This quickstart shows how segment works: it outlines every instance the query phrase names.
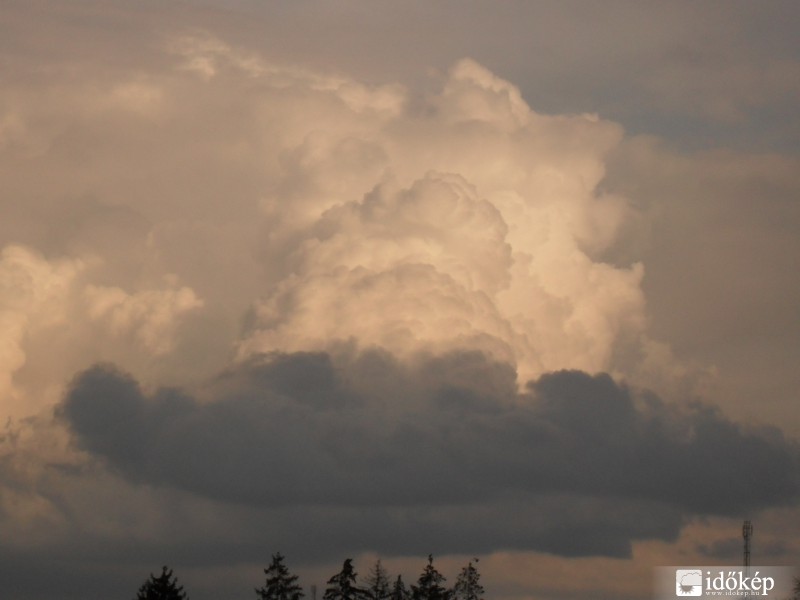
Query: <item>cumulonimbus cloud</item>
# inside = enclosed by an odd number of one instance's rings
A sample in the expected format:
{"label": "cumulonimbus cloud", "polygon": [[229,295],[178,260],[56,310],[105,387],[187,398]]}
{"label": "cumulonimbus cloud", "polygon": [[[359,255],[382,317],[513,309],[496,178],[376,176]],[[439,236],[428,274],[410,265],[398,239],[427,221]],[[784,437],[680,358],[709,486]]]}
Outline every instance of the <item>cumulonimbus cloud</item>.
{"label": "cumulonimbus cloud", "polygon": [[[674,537],[686,515],[723,514],[772,506],[796,497],[795,448],[780,437],[744,430],[708,408],[684,411],[594,373],[611,370],[636,376],[649,367],[672,369],[669,353],[648,337],[641,264],[604,261],[631,212],[626,199],[600,190],[606,157],[623,139],[620,127],[591,115],[548,116],[531,111],[516,88],[470,59],[457,62],[430,97],[414,98],[400,86],[366,86],[355,81],[276,66],[212,38],[184,37],[169,47],[175,61],[172,73],[108,82],[110,110],[129,128],[131,119],[185,132],[208,118],[216,102],[234,95],[247,109],[219,122],[222,137],[196,158],[211,168],[251,174],[259,200],[228,194],[237,210],[226,210],[216,198],[190,195],[202,187],[203,172],[184,190],[148,156],[140,156],[143,171],[163,188],[161,205],[140,194],[129,202],[142,217],[129,237],[142,261],[115,272],[114,236],[85,237],[89,250],[106,250],[104,272],[88,271],[73,295],[81,308],[78,321],[119,345],[130,341],[165,360],[188,350],[182,321],[191,313],[201,325],[207,308],[250,310],[235,344],[236,355],[221,375],[200,385],[145,392],[136,379],[113,367],[94,367],[77,375],[58,410],[80,446],[132,481],[176,488],[216,501],[274,511],[298,511],[309,507],[338,514],[332,533],[354,522],[356,511],[392,514],[386,531],[436,531],[456,551],[457,527],[448,514],[476,522],[478,515],[522,514],[533,529],[522,535],[517,515],[479,536],[487,550],[510,546],[577,554],[625,554],[633,539]],[[753,486],[714,469],[715,462],[739,456],[741,446],[752,448],[745,461]],[[616,504],[649,516],[627,526],[603,509]],[[410,548],[367,533],[361,527],[358,548]],[[231,274],[248,248],[248,277]],[[197,256],[215,257],[216,270],[199,268]],[[572,544],[560,545],[562,528],[570,529]],[[617,530],[598,545],[596,531]],[[190,96],[197,99],[180,112],[175,107]],[[130,110],[130,102],[146,101],[146,110]],[[721,503],[716,490],[728,486],[732,490]],[[168,143],[156,153],[176,152]]]}
{"label": "cumulonimbus cloud", "polygon": [[[790,158],[695,153],[680,157],[648,141],[629,139],[620,125],[592,114],[544,114],[500,75],[515,70],[491,52],[476,51],[497,73],[467,57],[415,89],[281,64],[242,44],[247,28],[229,27],[227,39],[178,29],[195,20],[193,11],[102,10],[90,2],[46,12],[9,5],[0,102],[0,410],[0,549],[5,579],[56,588],[66,597],[79,572],[94,583],[126,573],[134,583],[143,563],[168,551],[215,579],[214,565],[251,565],[276,548],[310,562],[367,550],[389,555],[531,549],[564,555],[629,556],[636,540],[675,540],[691,516],[749,513],[797,500],[797,449],[776,431],[747,429],[707,406],[672,405],[685,371],[649,332],[645,289],[662,302],[655,316],[676,315],[663,329],[682,351],[717,332],[717,345],[699,360],[715,360],[714,351],[742,347],[727,332],[735,320],[751,341],[769,320],[790,345],[791,294],[785,294],[794,241],[778,244],[774,254],[755,252],[752,215],[764,220],[763,237],[790,236],[797,168]],[[648,198],[677,220],[659,218],[656,253],[642,253]],[[564,65],[541,54],[535,70],[524,68],[541,91],[560,76],[542,80],[535,73],[559,73]],[[752,376],[750,356],[728,385],[772,379]],[[780,311],[758,310],[769,292],[781,297]],[[778,370],[777,354],[768,343],[756,353]],[[374,56],[375,81],[387,77],[386,58]],[[703,303],[693,277],[715,291]],[[327,64],[340,64],[337,50],[325,47]],[[662,398],[638,391],[640,382],[656,389]],[[564,106],[564,93],[554,92],[551,106]],[[777,205],[752,204],[753,193]],[[215,12],[206,23],[225,29]],[[86,368],[102,360],[119,366]]]}

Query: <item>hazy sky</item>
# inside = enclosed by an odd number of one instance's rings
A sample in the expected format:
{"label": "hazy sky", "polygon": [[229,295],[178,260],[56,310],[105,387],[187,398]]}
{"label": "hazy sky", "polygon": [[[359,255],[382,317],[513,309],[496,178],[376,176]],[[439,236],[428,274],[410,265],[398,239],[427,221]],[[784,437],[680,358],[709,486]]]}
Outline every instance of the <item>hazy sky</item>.
{"label": "hazy sky", "polygon": [[6,0],[0,3],[0,548],[0,580],[8,600],[126,598],[165,563],[172,566],[193,600],[252,598],[273,553],[281,551],[305,587],[323,584],[349,556],[363,575],[378,556],[391,573],[415,582],[430,552],[451,584],[466,561],[478,556],[488,599],[649,598],[653,566],[740,563],[742,519],[754,521],[753,562],[792,566],[800,563],[800,374],[800,116],[800,6],[795,2],[461,2],[273,1],[133,2]]}

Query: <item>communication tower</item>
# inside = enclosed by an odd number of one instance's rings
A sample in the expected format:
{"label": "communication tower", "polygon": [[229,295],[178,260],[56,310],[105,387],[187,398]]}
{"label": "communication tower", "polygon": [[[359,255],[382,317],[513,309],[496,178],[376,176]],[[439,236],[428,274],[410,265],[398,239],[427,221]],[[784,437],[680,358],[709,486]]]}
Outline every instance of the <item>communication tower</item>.
{"label": "communication tower", "polygon": [[744,543],[743,563],[745,574],[745,576],[749,576],[750,561],[751,553],[750,544],[753,533],[753,528],[750,520],[745,520],[742,528],[742,532]]}

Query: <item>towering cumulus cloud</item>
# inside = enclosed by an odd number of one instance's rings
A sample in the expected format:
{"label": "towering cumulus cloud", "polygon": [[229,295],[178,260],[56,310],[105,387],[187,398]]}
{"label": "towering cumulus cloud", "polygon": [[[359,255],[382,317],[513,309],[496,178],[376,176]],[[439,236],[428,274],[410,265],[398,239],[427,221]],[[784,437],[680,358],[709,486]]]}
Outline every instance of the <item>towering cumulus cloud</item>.
{"label": "towering cumulus cloud", "polygon": [[[620,128],[589,116],[549,117],[536,114],[523,101],[517,89],[468,59],[453,67],[440,94],[417,109],[397,90],[353,90],[351,83],[300,86],[311,107],[293,145],[281,152],[278,183],[263,204],[273,222],[267,254],[286,257],[266,298],[255,307],[253,324],[240,348],[243,355],[258,351],[330,350],[332,344],[351,341],[364,348],[377,346],[404,357],[424,349],[435,353],[458,349],[476,349],[517,366],[521,382],[555,368],[610,369],[617,344],[636,342],[643,335],[644,305],[640,287],[642,265],[616,266],[597,259],[612,242],[627,213],[624,200],[597,192],[606,152],[621,140]],[[277,75],[262,74],[268,85],[277,86]],[[311,109],[324,102],[325,112]]]}

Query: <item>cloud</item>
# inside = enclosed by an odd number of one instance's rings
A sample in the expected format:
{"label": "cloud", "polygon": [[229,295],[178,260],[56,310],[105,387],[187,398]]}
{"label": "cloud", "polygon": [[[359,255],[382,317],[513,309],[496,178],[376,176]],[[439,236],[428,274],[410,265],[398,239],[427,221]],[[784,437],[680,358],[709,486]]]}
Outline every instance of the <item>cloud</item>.
{"label": "cloud", "polygon": [[796,232],[800,222],[800,205],[794,201],[800,181],[800,163],[795,156],[770,153],[734,153],[728,150],[681,155],[653,138],[633,138],[623,143],[610,161],[606,184],[640,202],[642,231],[638,253],[648,270],[643,282],[652,336],[669,342],[675,353],[689,362],[718,368],[718,374],[703,393],[738,418],[759,419],[785,426],[792,435],[797,435],[797,425],[785,408],[793,404],[797,382],[793,341],[800,333],[800,322],[795,317],[800,295],[798,280],[793,277],[800,245]]}
{"label": "cloud", "polygon": [[[18,170],[9,174],[11,193],[31,198],[30,208],[17,208],[19,221],[37,224],[24,234],[28,243],[70,257],[102,254],[107,267],[90,281],[93,318],[117,323],[108,330],[118,336],[133,309],[168,276],[177,276],[231,332],[249,304],[251,309],[237,346],[240,357],[262,352],[327,351],[330,345],[352,340],[366,348],[376,344],[400,356],[428,347],[437,352],[462,348],[486,351],[517,366],[521,383],[551,369],[568,368],[634,373],[636,361],[656,362],[647,334],[641,263],[611,264],[601,256],[618,238],[632,212],[626,198],[599,190],[607,156],[623,140],[620,126],[590,115],[547,117],[529,108],[517,87],[469,58],[457,62],[441,79],[438,90],[421,97],[396,84],[366,84],[351,78],[283,65],[201,30],[163,37],[159,66],[113,70],[83,64],[75,78],[43,82],[54,92],[40,95],[30,81],[14,80],[14,97],[35,97],[37,101],[9,103],[8,120],[29,124],[17,133],[25,139],[41,140],[35,158],[13,146],[4,150]],[[172,342],[140,327],[139,341],[165,354]],[[101,319],[99,289],[107,302],[114,287],[122,291],[112,315],[108,303]],[[59,183],[57,188],[35,176],[36,165],[46,164]],[[235,332],[211,343],[225,353]],[[125,214],[135,217],[127,231],[119,224]],[[152,47],[142,60],[155,60]]]}
{"label": "cloud", "polygon": [[263,257],[285,256],[279,265],[268,265],[273,285],[256,304],[239,350],[241,357],[253,352],[328,350],[328,346],[352,339],[366,347],[377,344],[401,356],[429,346],[435,351],[468,348],[484,350],[517,365],[522,381],[552,369],[568,367],[593,371],[613,368],[617,344],[633,344],[647,355],[641,264],[613,265],[598,258],[614,240],[629,211],[626,199],[596,190],[604,174],[604,156],[621,141],[620,128],[591,116],[549,117],[537,114],[524,103],[518,89],[469,59],[456,64],[442,83],[442,91],[425,100],[425,110],[383,111],[385,92],[372,90],[357,107],[348,101],[343,86],[325,85],[290,71],[279,71],[264,64],[251,74],[268,87],[267,103],[280,90],[275,107],[283,112],[285,95],[314,109],[307,121],[270,122],[283,144],[271,193],[260,202],[268,221]]}
{"label": "cloud", "polygon": [[193,290],[185,286],[170,290],[143,290],[131,295],[117,287],[105,287],[89,285],[84,292],[89,318],[106,323],[112,335],[120,335],[129,334],[149,352],[156,356],[169,352],[173,347],[176,327],[179,320],[185,314],[201,308],[204,304],[195,294]]}
{"label": "cloud", "polygon": [[82,268],[80,261],[63,260],[50,262],[36,252],[24,247],[15,245],[5,247],[0,254],[0,397],[4,398],[5,412],[17,416],[22,408],[13,380],[15,373],[25,365],[27,356],[24,345],[25,339],[34,332],[64,326],[66,314],[65,302],[68,297],[72,281]]}
{"label": "cloud", "polygon": [[[630,561],[547,561],[558,577],[526,573],[531,548],[564,556],[631,556],[640,566],[707,543],[744,512],[796,502],[795,445],[774,432],[742,425],[760,419],[795,428],[796,294],[797,165],[793,157],[717,151],[684,155],[630,136],[630,131],[659,131],[680,145],[728,144],[793,140],[796,61],[786,51],[795,37],[783,6],[729,9],[720,21],[718,5],[644,8],[628,1],[597,9],[563,2],[505,6],[415,3],[376,12],[362,3],[325,10],[269,3],[221,10],[141,3],[111,9],[88,0],[40,9],[8,2],[0,48],[5,65],[0,93],[0,280],[2,405],[0,440],[0,526],[5,580],[33,585],[33,566],[64,582],[40,582],[83,598],[80,579],[136,588],[144,574],[176,556],[209,578],[228,567],[258,575],[264,554],[279,549],[305,562],[335,558],[367,548],[410,554],[518,549],[519,568],[500,557],[507,598],[569,593],[642,596],[646,577],[627,578]],[[714,399],[724,410],[678,404],[701,390],[686,357],[721,367]],[[797,516],[790,508],[760,530],[783,536]],[[699,515],[721,515],[687,543]],[[84,450],[66,446],[69,433]],[[49,423],[54,404],[63,418]]]}
{"label": "cloud", "polygon": [[[93,278],[102,279],[105,262],[92,254],[82,253],[82,257],[49,259],[27,246],[10,244],[0,251],[0,395],[3,399],[3,417],[16,419],[30,416],[50,407],[59,397],[61,384],[53,383],[60,373],[64,376],[74,371],[87,356],[146,356],[148,360],[169,353],[182,338],[181,327],[189,316],[199,312],[204,303],[190,287],[177,285],[177,277],[167,277],[160,283],[163,289],[147,287],[131,294],[118,287],[87,283]],[[87,349],[87,339],[98,338],[103,342],[94,341]]]}
{"label": "cloud", "polygon": [[[741,558],[743,551],[743,541],[742,537],[719,539],[707,544],[698,544],[697,550],[701,555],[713,558],[719,560],[724,560],[736,562]],[[788,548],[786,542],[780,539],[768,539],[767,541],[759,540],[758,547],[758,554],[762,563],[765,562],[764,558],[769,558],[773,559],[783,557],[787,552]]]}
{"label": "cloud", "polygon": [[[734,515],[795,502],[799,495],[798,448],[774,430],[746,430],[705,405],[676,409],[651,394],[639,394],[606,376],[566,370],[541,376],[522,395],[516,391],[513,369],[472,352],[420,357],[411,367],[380,351],[361,354],[294,353],[254,357],[214,378],[195,396],[185,390],[161,388],[146,394],[134,379],[110,366],[96,366],[76,376],[59,410],[79,445],[133,482],[173,487],[219,501],[291,512],[302,509],[323,533],[341,535],[345,524],[353,529],[347,542],[388,552],[409,551],[413,545],[437,543],[437,548],[457,551],[463,523],[472,523],[477,552],[509,547],[543,550],[566,555],[626,555],[634,538],[669,539],[677,535],[683,518],[695,515]],[[379,534],[368,534],[371,519],[383,518]],[[361,525],[354,513],[367,515]]]}

